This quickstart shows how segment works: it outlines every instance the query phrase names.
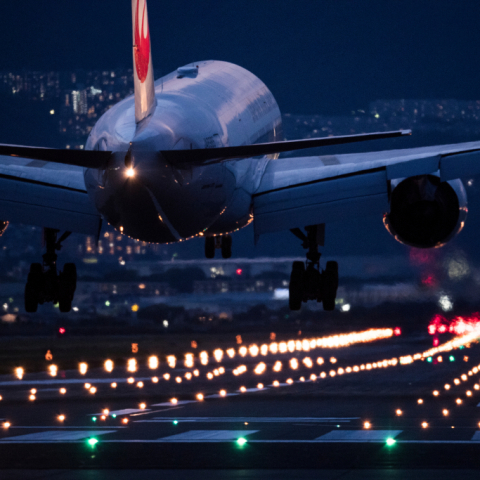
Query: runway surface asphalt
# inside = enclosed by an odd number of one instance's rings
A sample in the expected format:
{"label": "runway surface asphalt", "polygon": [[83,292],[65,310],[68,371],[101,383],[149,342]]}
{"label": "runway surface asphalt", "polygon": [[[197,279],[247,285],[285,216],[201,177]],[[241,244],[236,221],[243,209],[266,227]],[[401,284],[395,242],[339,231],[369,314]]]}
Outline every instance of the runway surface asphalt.
{"label": "runway surface asphalt", "polygon": [[[130,364],[132,372],[119,364],[109,373],[102,369],[89,369],[83,374],[77,371],[23,374],[21,381],[12,375],[0,377],[0,469],[1,480],[22,479],[151,478],[155,471],[165,479],[194,478],[324,478],[328,479],[399,478],[477,478],[480,465],[480,347],[470,336],[452,347],[447,336],[434,351],[431,336],[406,337],[392,335],[385,339],[336,348],[316,347],[309,336],[295,339],[297,348],[285,352],[250,349],[244,356],[236,355],[209,356],[206,366],[197,358],[187,368],[183,359],[176,359],[175,367],[162,360],[157,368]],[[310,345],[300,343],[308,337]]]}

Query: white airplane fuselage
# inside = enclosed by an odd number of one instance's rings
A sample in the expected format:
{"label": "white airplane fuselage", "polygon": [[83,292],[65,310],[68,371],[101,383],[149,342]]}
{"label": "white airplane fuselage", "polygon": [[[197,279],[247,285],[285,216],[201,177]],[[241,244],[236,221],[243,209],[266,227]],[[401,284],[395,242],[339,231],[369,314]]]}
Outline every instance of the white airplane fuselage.
{"label": "white airplane fuselage", "polygon": [[[252,195],[258,186],[269,160],[279,155],[252,158],[230,162],[199,165],[172,165],[161,156],[160,151],[226,147],[283,140],[281,114],[273,95],[257,77],[243,68],[230,63],[217,61],[203,61],[185,67],[155,81],[156,110],[139,124],[135,124],[134,97],[130,96],[114,106],[101,117],[91,132],[86,144],[86,150],[101,150],[114,152],[106,170],[85,169],[85,184],[90,197],[105,220],[122,233],[139,240],[158,243],[176,242],[196,236],[226,234],[248,225],[252,220]],[[128,150],[133,170],[132,176],[128,176],[125,160]]]}

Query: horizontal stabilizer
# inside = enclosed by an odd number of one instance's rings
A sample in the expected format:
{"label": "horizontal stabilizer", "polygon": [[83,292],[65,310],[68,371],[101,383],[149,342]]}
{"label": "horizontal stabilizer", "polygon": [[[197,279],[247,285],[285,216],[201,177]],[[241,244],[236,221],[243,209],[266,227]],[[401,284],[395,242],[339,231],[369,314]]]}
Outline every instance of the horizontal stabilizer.
{"label": "horizontal stabilizer", "polygon": [[317,147],[336,145],[372,140],[383,139],[403,136],[412,134],[410,130],[395,131],[341,136],[327,137],[298,140],[264,143],[249,145],[216,148],[181,150],[172,150],[160,152],[165,159],[173,164],[184,163],[201,163],[213,160],[221,160],[237,158],[246,158],[298,150]]}
{"label": "horizontal stabilizer", "polygon": [[0,144],[0,155],[15,157],[19,157],[56,163],[71,165],[88,168],[105,168],[112,153],[107,151],[94,151],[80,150],[56,149]]}

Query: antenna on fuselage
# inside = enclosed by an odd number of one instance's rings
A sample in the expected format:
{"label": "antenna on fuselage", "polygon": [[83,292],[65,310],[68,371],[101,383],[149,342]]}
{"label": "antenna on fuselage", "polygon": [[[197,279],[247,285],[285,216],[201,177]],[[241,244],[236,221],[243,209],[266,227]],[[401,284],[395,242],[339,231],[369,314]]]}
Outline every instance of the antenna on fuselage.
{"label": "antenna on fuselage", "polygon": [[152,61],[149,24],[148,19],[147,0],[132,0],[133,49],[133,62],[134,66],[133,70],[135,97],[135,120],[137,124],[152,114],[156,107],[156,102],[154,84],[154,77]]}

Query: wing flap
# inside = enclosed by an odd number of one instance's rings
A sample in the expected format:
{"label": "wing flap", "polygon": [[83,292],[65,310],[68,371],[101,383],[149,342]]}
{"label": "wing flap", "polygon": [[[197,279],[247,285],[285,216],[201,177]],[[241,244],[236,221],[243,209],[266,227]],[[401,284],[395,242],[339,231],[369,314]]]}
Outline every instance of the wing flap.
{"label": "wing flap", "polygon": [[306,184],[295,185],[280,189],[255,195],[254,200],[254,227],[256,236],[266,233],[323,223],[328,223],[359,216],[371,215],[376,213],[381,214],[388,211],[388,192],[386,170],[382,169],[375,170],[353,174]]}

